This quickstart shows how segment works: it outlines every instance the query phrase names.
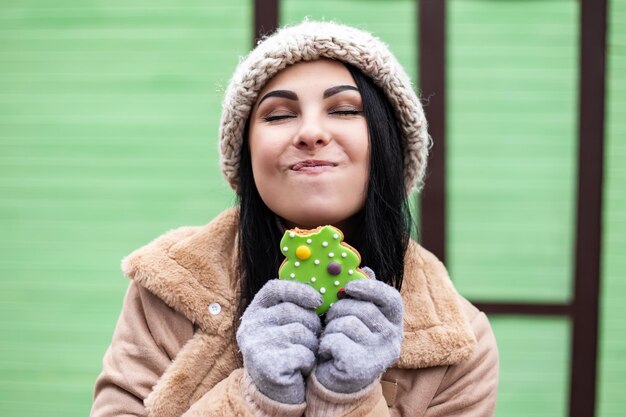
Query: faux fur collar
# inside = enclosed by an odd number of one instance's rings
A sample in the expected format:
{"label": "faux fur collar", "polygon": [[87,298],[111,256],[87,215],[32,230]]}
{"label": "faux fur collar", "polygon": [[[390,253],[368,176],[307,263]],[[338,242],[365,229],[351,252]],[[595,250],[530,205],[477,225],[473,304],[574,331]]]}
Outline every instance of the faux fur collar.
{"label": "faux fur collar", "polygon": [[[206,334],[232,335],[233,316],[237,309],[237,294],[238,282],[229,278],[236,276],[236,243],[238,210],[234,208],[225,211],[206,226],[184,227],[172,230],[132,253],[122,261],[122,270],[130,277],[161,298],[170,306],[183,314],[195,324]],[[405,264],[405,277],[401,293],[405,303],[404,338],[400,360],[395,366],[402,368],[420,368],[456,364],[469,356],[476,341],[459,304],[459,296],[450,281],[446,269],[433,255],[412,241],[408,249]],[[210,314],[207,307],[215,302],[221,306],[221,314]]]}

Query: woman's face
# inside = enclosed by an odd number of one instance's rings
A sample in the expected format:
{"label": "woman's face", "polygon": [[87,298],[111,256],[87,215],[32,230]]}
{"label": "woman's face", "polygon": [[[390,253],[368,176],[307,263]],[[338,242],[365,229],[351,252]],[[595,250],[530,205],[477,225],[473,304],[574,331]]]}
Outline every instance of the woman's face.
{"label": "woman's face", "polygon": [[314,228],[321,225],[332,224],[339,227],[363,207],[366,195],[369,166],[369,142],[367,126],[363,113],[361,96],[351,75],[345,66],[338,62],[327,60],[319,60],[310,62],[302,62],[286,68],[274,77],[261,91],[250,115],[249,142],[254,180],[261,197],[267,206],[291,226]]}

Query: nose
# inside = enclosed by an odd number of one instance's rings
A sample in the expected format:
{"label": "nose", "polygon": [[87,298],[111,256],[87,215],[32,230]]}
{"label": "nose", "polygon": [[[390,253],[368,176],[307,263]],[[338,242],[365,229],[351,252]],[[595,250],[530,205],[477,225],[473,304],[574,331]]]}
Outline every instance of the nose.
{"label": "nose", "polygon": [[325,129],[320,121],[315,118],[309,118],[304,120],[302,125],[294,137],[294,146],[304,150],[311,150],[326,146],[330,142],[331,138],[330,132]]}

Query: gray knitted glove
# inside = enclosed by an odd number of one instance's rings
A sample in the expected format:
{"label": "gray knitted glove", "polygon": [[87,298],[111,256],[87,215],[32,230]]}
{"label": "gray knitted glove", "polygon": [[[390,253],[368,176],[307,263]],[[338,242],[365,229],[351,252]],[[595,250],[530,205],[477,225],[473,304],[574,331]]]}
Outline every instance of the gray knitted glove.
{"label": "gray knitted glove", "polygon": [[354,393],[364,388],[376,380],[390,366],[399,358],[402,340],[403,304],[399,291],[380,281],[369,279],[351,281],[345,285],[345,292],[350,298],[340,300],[333,305],[327,314],[326,320],[327,324],[320,340],[318,356],[318,363],[315,374],[319,382],[329,390],[339,393]]}
{"label": "gray knitted glove", "polygon": [[304,402],[305,396],[304,376],[308,375],[314,366],[318,345],[318,338],[321,328],[320,318],[313,310],[323,303],[322,296],[310,286],[297,282],[276,279],[267,282],[256,295],[242,317],[236,338],[244,360],[244,366],[260,392],[273,400],[287,404],[299,404]]}

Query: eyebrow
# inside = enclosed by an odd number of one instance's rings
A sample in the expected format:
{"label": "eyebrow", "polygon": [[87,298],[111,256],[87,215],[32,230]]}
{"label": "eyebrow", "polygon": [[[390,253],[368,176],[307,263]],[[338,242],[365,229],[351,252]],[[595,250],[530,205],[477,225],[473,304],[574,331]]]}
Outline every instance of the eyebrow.
{"label": "eyebrow", "polygon": [[[258,102],[257,107],[266,99],[272,97],[279,97],[284,98],[290,100],[297,101],[298,97],[296,93],[292,91],[288,90],[275,90],[269,92],[263,96],[263,98]],[[340,85],[338,86],[332,87],[325,90],[323,94],[323,99],[330,97],[339,93],[343,91],[350,90],[359,92],[358,88],[354,86],[348,85]]]}
{"label": "eyebrow", "polygon": [[332,87],[325,90],[323,94],[323,98],[325,99],[331,96],[347,90],[351,90],[359,92],[358,88],[355,87],[350,85],[340,85],[338,86]]}
{"label": "eyebrow", "polygon": [[298,96],[293,91],[285,90],[273,90],[275,91],[271,91],[265,95],[263,97],[259,102],[257,106],[258,108],[262,102],[266,99],[272,97],[279,97],[291,100],[296,101],[298,100]]}

